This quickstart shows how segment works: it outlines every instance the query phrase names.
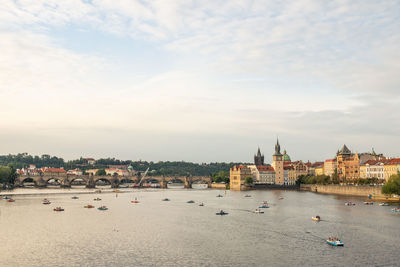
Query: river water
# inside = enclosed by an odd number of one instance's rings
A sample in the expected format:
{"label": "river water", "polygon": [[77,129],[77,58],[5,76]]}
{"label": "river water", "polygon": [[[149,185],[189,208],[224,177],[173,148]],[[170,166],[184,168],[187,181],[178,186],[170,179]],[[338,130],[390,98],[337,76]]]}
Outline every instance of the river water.
{"label": "river water", "polygon": [[[0,266],[400,266],[399,256],[400,246],[400,214],[391,213],[391,207],[362,205],[363,199],[316,194],[311,192],[277,191],[227,192],[216,190],[178,190],[168,189],[128,190],[124,193],[77,194],[88,190],[83,189],[72,191],[57,189],[50,190],[18,189],[15,193],[33,193],[29,195],[15,195],[13,204],[0,199]],[[338,236],[344,241],[345,247],[330,247],[324,240],[330,236]],[[270,208],[265,210],[265,214],[251,213],[264,199],[270,203]],[[110,210],[104,211],[83,208],[85,204],[106,205]],[[230,214],[223,216],[214,215],[222,208]],[[64,206],[65,212],[53,212],[55,206]],[[321,215],[322,221],[318,223],[311,220],[314,215]],[[45,196],[53,202],[49,205],[43,205],[42,200]],[[355,202],[357,206],[343,206],[347,200]],[[136,197],[141,202],[135,205],[130,202]],[[92,199],[98,196],[103,200],[97,202]],[[187,200],[195,200],[195,204],[187,204]],[[166,197],[170,198],[169,202],[160,201]],[[204,202],[205,206],[199,207],[198,202]],[[79,199],[70,199],[75,194]],[[65,194],[50,194],[55,192],[62,192]],[[225,196],[216,198],[217,193]],[[243,197],[248,193],[252,197]],[[39,192],[45,195],[35,195]]]}

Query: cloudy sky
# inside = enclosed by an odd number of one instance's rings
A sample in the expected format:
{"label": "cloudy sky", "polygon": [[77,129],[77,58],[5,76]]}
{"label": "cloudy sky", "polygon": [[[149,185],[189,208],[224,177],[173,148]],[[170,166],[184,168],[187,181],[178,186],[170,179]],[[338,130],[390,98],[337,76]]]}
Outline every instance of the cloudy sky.
{"label": "cloudy sky", "polygon": [[372,148],[389,156],[400,156],[400,1],[354,0],[322,1],[303,0],[283,1],[239,0],[222,1],[216,0],[156,0],[3,0],[0,9],[0,154],[23,152],[38,154],[48,153],[69,159],[84,156],[150,160],[180,160],[200,162],[223,161],[250,161],[259,145],[269,161],[277,135],[292,159],[319,160],[330,158],[345,142],[353,151],[364,152]]}

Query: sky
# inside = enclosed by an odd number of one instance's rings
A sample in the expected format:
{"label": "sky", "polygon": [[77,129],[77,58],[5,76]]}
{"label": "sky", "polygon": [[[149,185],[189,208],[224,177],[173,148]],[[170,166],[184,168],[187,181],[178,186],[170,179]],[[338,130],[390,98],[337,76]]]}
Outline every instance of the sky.
{"label": "sky", "polygon": [[258,146],[271,163],[276,137],[293,160],[313,161],[329,159],[345,144],[354,152],[376,151],[391,157],[400,156],[400,2],[388,0],[339,0],[335,1],[291,0],[278,1],[248,0],[153,0],[1,0],[0,13],[0,154],[27,152],[34,155],[49,154],[71,159],[81,157],[114,157],[122,159],[157,161],[230,162],[251,162]]}

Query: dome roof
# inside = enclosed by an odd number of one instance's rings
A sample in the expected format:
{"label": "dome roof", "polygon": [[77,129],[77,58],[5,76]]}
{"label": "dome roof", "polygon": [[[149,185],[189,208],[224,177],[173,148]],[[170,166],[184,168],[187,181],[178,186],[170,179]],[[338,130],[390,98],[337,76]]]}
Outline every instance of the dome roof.
{"label": "dome roof", "polygon": [[284,150],[283,155],[283,161],[291,161],[291,159],[289,155],[287,154],[286,150]]}

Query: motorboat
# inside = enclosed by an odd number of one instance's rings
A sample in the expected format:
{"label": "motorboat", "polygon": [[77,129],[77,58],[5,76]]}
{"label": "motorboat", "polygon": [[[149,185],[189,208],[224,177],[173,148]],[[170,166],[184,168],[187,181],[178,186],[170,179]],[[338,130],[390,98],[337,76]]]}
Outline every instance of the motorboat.
{"label": "motorboat", "polygon": [[253,211],[255,213],[262,214],[265,212],[260,209],[257,209]]}
{"label": "motorboat", "polygon": [[107,210],[109,209],[105,206],[102,206],[98,207],[98,210]]}
{"label": "motorboat", "polygon": [[7,202],[15,202],[15,200],[11,198],[7,199]]}
{"label": "motorboat", "polygon": [[84,208],[94,208],[95,206],[88,204],[89,205],[85,205]]}
{"label": "motorboat", "polygon": [[218,215],[222,215],[220,216],[224,215],[227,215],[228,213],[222,210],[220,210],[220,211],[215,214]]}
{"label": "motorboat", "polygon": [[97,197],[97,198],[94,199],[94,201],[101,201],[101,199]]}
{"label": "motorboat", "polygon": [[353,206],[357,204],[350,202],[346,202],[345,205],[348,206]]}
{"label": "motorboat", "polygon": [[2,197],[2,199],[7,200],[11,198],[7,196],[3,196],[5,197]]}
{"label": "motorboat", "polygon": [[268,208],[270,207],[266,204],[263,204],[258,207],[260,208]]}
{"label": "motorboat", "polygon": [[171,200],[167,198],[163,198],[165,199],[162,199],[162,201],[169,201]]}
{"label": "motorboat", "polygon": [[344,243],[340,240],[337,238],[329,238],[325,241],[329,244],[333,246],[344,246]]}
{"label": "motorboat", "polygon": [[76,196],[72,196],[74,197],[71,197],[71,199],[78,199],[80,198]]}
{"label": "motorboat", "polygon": [[52,203],[47,199],[43,199],[42,205],[43,204],[47,205],[50,204]]}
{"label": "motorboat", "polygon": [[56,211],[64,211],[64,208],[61,207],[57,207],[52,210]]}
{"label": "motorboat", "polygon": [[392,212],[400,212],[400,208],[394,208],[393,207]]}
{"label": "motorboat", "polygon": [[199,206],[204,206],[204,203],[200,203]]}
{"label": "motorboat", "polygon": [[389,206],[389,204],[387,203],[380,203],[379,206]]}
{"label": "motorboat", "polygon": [[219,194],[215,197],[224,197],[220,194]]}
{"label": "motorboat", "polygon": [[317,215],[316,217],[312,217],[312,220],[315,221],[319,222],[321,220],[320,216]]}
{"label": "motorboat", "polygon": [[373,205],[373,202],[364,202],[364,205]]}
{"label": "motorboat", "polygon": [[190,201],[187,201],[187,203],[194,203],[196,202],[192,200],[188,200]]}

